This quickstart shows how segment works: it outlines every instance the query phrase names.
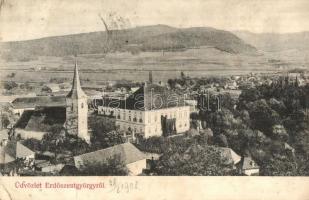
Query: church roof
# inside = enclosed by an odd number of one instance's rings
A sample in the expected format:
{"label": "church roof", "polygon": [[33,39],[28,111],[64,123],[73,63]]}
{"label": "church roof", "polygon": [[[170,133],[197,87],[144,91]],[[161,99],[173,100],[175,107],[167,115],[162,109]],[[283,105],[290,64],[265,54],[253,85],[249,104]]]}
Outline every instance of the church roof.
{"label": "church roof", "polygon": [[37,97],[26,97],[16,98],[12,103],[12,104],[15,109],[24,108],[46,107],[57,107],[61,106],[65,107],[66,105],[65,96],[39,96]]}
{"label": "church roof", "polygon": [[23,129],[27,131],[31,131],[44,132],[49,131],[49,130],[53,125],[57,125],[57,124],[62,126],[65,122],[66,118],[66,108],[64,107],[41,107],[43,108],[38,108],[35,110],[24,111],[22,115],[18,121],[15,126],[17,128]]}
{"label": "church roof", "polygon": [[83,92],[83,91],[81,87],[80,81],[79,74],[76,62],[75,64],[74,75],[72,85],[71,91],[67,94],[68,99],[69,98],[84,98],[88,96]]}

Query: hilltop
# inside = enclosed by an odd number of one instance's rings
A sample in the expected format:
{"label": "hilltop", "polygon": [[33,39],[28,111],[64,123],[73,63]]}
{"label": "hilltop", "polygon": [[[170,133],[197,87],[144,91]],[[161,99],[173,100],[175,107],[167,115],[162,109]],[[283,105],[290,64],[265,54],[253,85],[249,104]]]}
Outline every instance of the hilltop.
{"label": "hilltop", "polygon": [[309,32],[286,33],[282,34],[276,33],[254,33],[247,31],[234,31],[233,33],[247,43],[252,45],[261,50],[266,51],[279,51],[296,50],[301,51],[305,50],[309,50]]}
{"label": "hilltop", "polygon": [[145,26],[121,30],[112,30],[108,33],[104,31],[49,37],[31,40],[22,41],[6,42],[1,43],[2,55],[8,60],[16,58],[21,58],[25,57],[25,59],[37,56],[64,56],[76,54],[91,54],[121,51],[131,51],[132,54],[142,51],[182,51],[189,48],[198,48],[202,46],[210,46],[221,51],[233,54],[244,53],[256,53],[256,48],[253,46],[246,43],[241,39],[232,33],[230,32],[207,27],[189,28],[176,28],[164,25],[156,25],[152,26]]}

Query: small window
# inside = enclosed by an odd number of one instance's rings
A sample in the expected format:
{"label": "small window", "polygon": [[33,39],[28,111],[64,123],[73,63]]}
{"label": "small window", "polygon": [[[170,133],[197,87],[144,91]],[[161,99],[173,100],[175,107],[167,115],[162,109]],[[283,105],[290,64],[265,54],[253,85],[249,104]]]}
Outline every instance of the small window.
{"label": "small window", "polygon": [[81,108],[84,108],[84,104],[82,102],[81,104]]}

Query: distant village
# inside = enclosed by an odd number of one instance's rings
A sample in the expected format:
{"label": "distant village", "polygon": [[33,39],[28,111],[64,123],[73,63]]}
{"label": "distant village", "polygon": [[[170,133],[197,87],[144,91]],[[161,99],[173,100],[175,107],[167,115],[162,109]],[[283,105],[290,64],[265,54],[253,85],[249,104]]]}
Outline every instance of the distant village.
{"label": "distant village", "polygon": [[[109,81],[101,85],[84,85],[80,78],[78,63],[75,63],[73,79],[61,82],[53,81],[34,88],[30,83],[17,84],[9,81],[4,85],[1,98],[0,163],[0,175],[5,176],[42,176],[107,175],[254,175],[268,175],[273,172],[270,166],[264,166],[263,160],[289,159],[295,156],[300,147],[291,143],[288,127],[282,120],[286,110],[297,110],[297,116],[303,116],[302,120],[308,120],[308,95],[300,95],[298,102],[292,102],[291,105],[297,104],[297,108],[289,108],[288,100],[280,100],[279,96],[261,99],[262,93],[271,89],[269,96],[280,90],[282,94],[290,88],[304,90],[308,89],[309,81],[309,73],[305,71],[293,71],[270,74],[255,74],[194,78],[180,72],[179,77],[166,82],[158,81],[149,70],[149,79],[142,83]],[[279,120],[263,130],[255,116],[267,114],[258,112],[264,108],[271,113],[271,120],[277,117],[273,110],[279,113]],[[20,90],[31,92],[21,94]],[[274,151],[272,144],[278,145]],[[296,94],[292,98],[298,98]]]}

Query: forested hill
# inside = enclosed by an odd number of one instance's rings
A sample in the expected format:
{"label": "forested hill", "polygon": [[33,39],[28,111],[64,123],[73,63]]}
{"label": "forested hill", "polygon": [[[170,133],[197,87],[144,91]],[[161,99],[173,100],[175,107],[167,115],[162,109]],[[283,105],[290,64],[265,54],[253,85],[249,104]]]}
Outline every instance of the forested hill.
{"label": "forested hill", "polygon": [[191,28],[176,28],[163,25],[157,25],[153,26],[145,26],[122,30],[113,30],[108,33],[104,31],[61,36],[43,38],[32,40],[1,43],[2,54],[7,54],[7,56],[18,56],[22,55],[39,56],[63,56],[75,54],[80,54],[103,53],[110,51],[130,51],[137,54],[140,51],[179,51],[188,48],[198,48],[202,46],[211,46],[222,51],[235,54],[238,53],[256,53],[256,48],[247,44],[235,35],[230,32],[207,27]]}

